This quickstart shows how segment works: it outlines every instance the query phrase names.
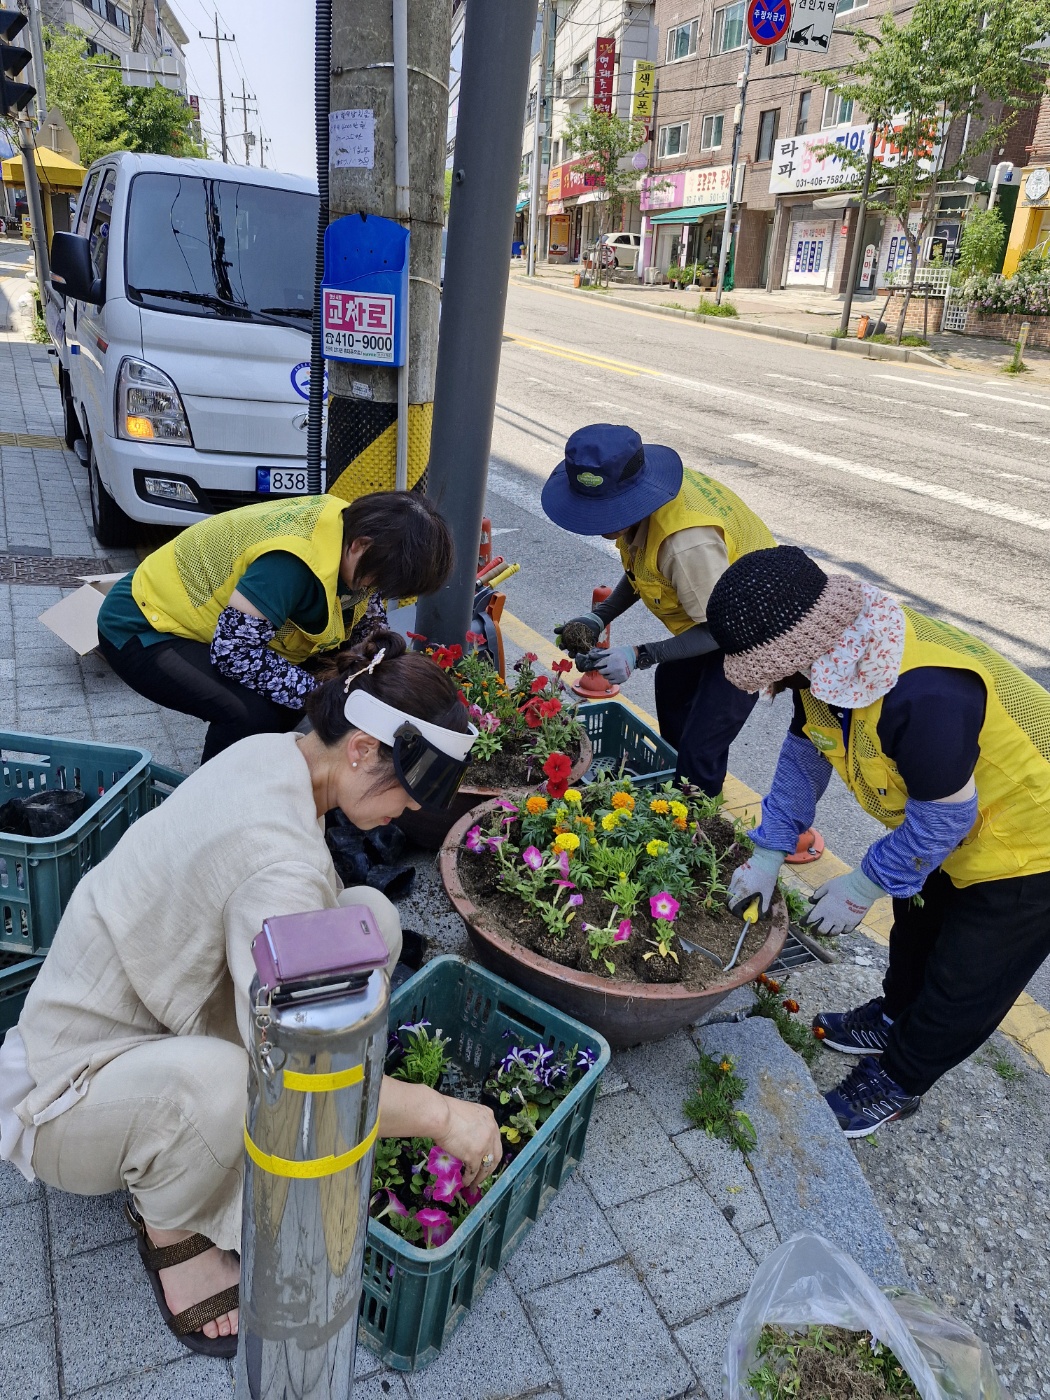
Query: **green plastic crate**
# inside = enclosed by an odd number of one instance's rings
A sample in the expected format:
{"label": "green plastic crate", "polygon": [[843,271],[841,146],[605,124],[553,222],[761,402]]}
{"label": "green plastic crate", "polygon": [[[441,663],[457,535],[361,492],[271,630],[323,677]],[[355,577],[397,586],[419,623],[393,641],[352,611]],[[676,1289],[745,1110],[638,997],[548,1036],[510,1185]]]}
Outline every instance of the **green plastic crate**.
{"label": "green plastic crate", "polygon": [[0,803],[41,789],[79,789],[100,795],[90,808],[65,831],[54,837],[28,838],[0,832],[0,950],[27,956],[44,952],[49,947],[62,914],[78,881],[110,852],[131,823],[155,805],[151,797],[150,752],[140,748],[69,740],[0,730]]}
{"label": "green plastic crate", "polygon": [[678,752],[624,704],[615,699],[582,705],[578,710],[578,717],[584,724],[594,749],[594,760],[583,781],[593,781],[603,769],[617,774],[623,762],[625,772],[640,786],[656,786],[674,778]]}
{"label": "green plastic crate", "polygon": [[0,952],[0,1044],[7,1033],[18,1021],[26,996],[42,962],[43,958],[22,958],[12,954]]}
{"label": "green plastic crate", "polygon": [[506,1033],[562,1051],[577,1045],[597,1053],[596,1062],[445,1245],[429,1251],[410,1244],[381,1223],[370,1219],[364,1261],[359,1335],[391,1368],[413,1371],[433,1361],[492,1276],[507,1259],[580,1160],[600,1078],[611,1056],[604,1037],[477,965],[450,955],[433,959],[391,996],[390,1026],[425,1017],[451,1037],[450,1053],[471,1079],[481,1082],[509,1049]]}

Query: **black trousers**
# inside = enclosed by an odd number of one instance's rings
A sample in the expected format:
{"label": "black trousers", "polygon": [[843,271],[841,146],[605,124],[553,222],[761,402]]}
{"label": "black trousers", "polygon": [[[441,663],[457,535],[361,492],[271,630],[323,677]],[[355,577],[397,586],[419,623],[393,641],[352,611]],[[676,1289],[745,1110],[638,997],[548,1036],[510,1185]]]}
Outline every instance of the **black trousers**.
{"label": "black trousers", "polygon": [[886,1071],[909,1094],[922,1094],[946,1072],[969,1056],[990,1036],[1050,952],[1050,872],[985,882],[958,889],[942,870],[930,874],[923,888],[921,908],[909,900],[894,900],[888,969],[884,981],[884,1011],[894,1022],[882,1063]]}
{"label": "black trousers", "polygon": [[655,698],[661,736],[678,750],[676,778],[686,780],[713,797],[721,794],[727,770],[729,749],[754,707],[758,696],[740,690],[729,682],[724,675],[722,650],[717,650],[702,656],[658,663],[655,673]]}
{"label": "black trousers", "polygon": [[144,647],[136,637],[119,649],[100,636],[99,650],[114,670],[133,690],[159,705],[206,720],[209,724],[202,755],[202,763],[244,737],[257,733],[284,732],[296,727],[303,714],[278,704],[224,676],[211,663],[208,644],[180,639]]}

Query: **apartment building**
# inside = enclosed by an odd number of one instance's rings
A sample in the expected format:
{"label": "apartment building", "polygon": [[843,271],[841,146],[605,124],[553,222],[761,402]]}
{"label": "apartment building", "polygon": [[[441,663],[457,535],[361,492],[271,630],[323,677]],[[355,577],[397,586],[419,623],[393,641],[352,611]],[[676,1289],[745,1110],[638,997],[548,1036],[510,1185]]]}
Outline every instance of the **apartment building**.
{"label": "apartment building", "polygon": [[[840,0],[827,54],[789,51],[785,42],[753,51],[742,130],[736,189],[737,204],[731,266],[737,287],[807,286],[840,293],[846,284],[858,213],[848,190],[836,190],[842,167],[813,153],[827,141],[842,141],[859,151],[866,148],[865,114],[814,81],[814,70],[843,66],[855,47],[849,30],[875,31],[886,11],[903,12],[892,0]],[[656,106],[650,175],[643,184],[641,207],[644,216],[643,265],[665,273],[670,264],[717,266],[729,185],[734,124],[747,41],[745,0],[655,0],[655,23],[659,38]],[[1003,152],[979,157],[965,179],[939,187],[938,221],[933,236],[944,251],[954,248],[963,214],[987,183],[990,166],[1000,159],[1021,159],[1035,124],[1034,108],[1017,123]],[[873,211],[865,221],[857,290],[870,292],[887,272],[899,268],[908,248],[896,220]],[[980,127],[952,132],[948,160]]]}
{"label": "apartment building", "polygon": [[155,80],[187,97],[187,77],[184,51],[189,39],[165,0],[79,0],[42,0],[41,10],[44,21],[62,30],[73,26],[87,33],[89,54],[121,62],[124,82],[130,85],[145,85]]}
{"label": "apartment building", "polygon": [[[628,0],[552,0],[546,56],[545,104],[541,112],[540,181],[541,252],[555,261],[576,261],[598,234],[598,204],[605,197],[592,176],[583,173],[584,162],[566,149],[566,123],[571,115],[580,114],[594,103],[596,93],[609,102],[611,110],[625,118],[630,116],[633,61],[655,59],[654,3]],[[541,25],[538,21],[522,141],[520,227],[523,231],[528,217],[541,56]],[[642,227],[639,199],[627,201],[615,227],[637,232]]]}

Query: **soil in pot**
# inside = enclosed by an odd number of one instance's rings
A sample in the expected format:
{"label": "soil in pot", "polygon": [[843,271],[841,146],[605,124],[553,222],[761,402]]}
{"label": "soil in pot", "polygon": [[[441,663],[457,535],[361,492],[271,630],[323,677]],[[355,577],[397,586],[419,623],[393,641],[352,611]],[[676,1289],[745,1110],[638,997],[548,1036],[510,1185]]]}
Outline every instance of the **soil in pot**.
{"label": "soil in pot", "polygon": [[[530,733],[528,738],[507,741],[504,748],[487,761],[474,761],[468,767],[463,787],[503,792],[524,789],[546,782],[541,759],[533,752],[534,736]],[[575,766],[580,756],[581,746],[578,738],[574,743],[566,745],[564,751]]]}

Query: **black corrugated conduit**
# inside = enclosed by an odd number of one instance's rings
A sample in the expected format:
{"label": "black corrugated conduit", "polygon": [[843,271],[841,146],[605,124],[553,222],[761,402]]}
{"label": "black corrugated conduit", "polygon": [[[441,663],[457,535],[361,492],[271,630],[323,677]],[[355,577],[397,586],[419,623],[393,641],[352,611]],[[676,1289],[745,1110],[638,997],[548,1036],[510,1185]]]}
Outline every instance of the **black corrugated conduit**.
{"label": "black corrugated conduit", "polygon": [[315,122],[317,178],[319,199],[315,263],[315,277],[310,366],[307,443],[307,489],[310,494],[320,494],[326,487],[321,470],[324,399],[324,363],[322,339],[321,289],[324,267],[324,237],[329,221],[329,114],[332,34],[332,0],[316,0],[315,33]]}

